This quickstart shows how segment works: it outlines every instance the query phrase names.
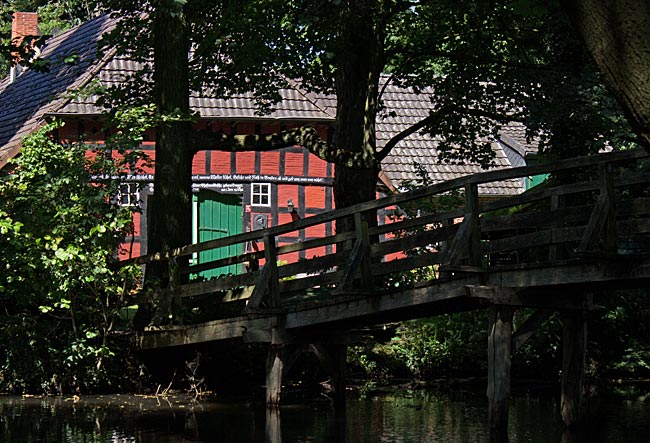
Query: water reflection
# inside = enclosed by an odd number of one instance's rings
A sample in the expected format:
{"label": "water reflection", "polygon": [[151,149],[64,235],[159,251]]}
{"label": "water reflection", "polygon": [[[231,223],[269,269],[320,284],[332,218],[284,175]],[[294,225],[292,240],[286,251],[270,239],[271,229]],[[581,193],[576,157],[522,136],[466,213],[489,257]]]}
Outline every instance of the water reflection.
{"label": "water reflection", "polygon": [[282,443],[281,425],[280,412],[279,408],[266,409],[265,432],[265,436],[266,442],[271,443]]}
{"label": "water reflection", "polygon": [[[227,442],[267,442],[272,443],[335,442],[358,443],[391,442],[400,443],[431,442],[476,443],[490,441],[487,426],[487,402],[482,392],[460,391],[403,391],[367,394],[347,401],[344,409],[334,410],[328,402],[305,405],[285,406],[275,410],[267,410],[260,404],[203,402],[195,403],[184,397],[163,398],[126,396],[95,397],[81,399],[0,397],[0,441],[23,443],[47,442],[86,443],[93,442],[132,443]],[[650,431],[650,403],[647,398],[604,400],[593,401],[587,428],[580,434],[563,433],[554,396],[520,396],[512,397],[509,433],[509,442],[645,442]]]}

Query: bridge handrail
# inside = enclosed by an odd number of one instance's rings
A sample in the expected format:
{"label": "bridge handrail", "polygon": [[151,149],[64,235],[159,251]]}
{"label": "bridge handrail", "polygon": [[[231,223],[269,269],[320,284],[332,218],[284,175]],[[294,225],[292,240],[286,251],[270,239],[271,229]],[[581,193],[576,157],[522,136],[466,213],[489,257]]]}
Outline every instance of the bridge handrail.
{"label": "bridge handrail", "polygon": [[167,260],[172,257],[186,256],[195,253],[234,244],[260,240],[266,237],[272,237],[296,231],[320,224],[330,222],[356,214],[402,204],[422,198],[451,191],[455,189],[497,181],[501,181],[560,171],[592,166],[604,163],[614,163],[645,158],[650,155],[645,149],[640,148],[632,150],[618,151],[556,161],[536,165],[482,172],[431,185],[406,192],[392,195],[376,200],[366,202],[320,214],[299,220],[265,229],[257,230],[173,249],[168,251],[150,254],[122,261],[121,265],[131,263],[142,264]]}

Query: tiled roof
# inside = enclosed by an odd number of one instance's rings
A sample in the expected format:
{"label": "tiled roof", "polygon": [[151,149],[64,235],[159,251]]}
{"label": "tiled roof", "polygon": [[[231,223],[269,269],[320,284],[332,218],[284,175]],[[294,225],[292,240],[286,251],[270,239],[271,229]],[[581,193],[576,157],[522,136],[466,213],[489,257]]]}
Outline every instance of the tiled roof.
{"label": "tiled roof", "polygon": [[[199,113],[202,118],[211,119],[257,119],[315,121],[333,121],[335,116],[319,106],[314,99],[292,84],[290,87],[279,90],[282,99],[270,113],[259,116],[253,94],[240,94],[225,98],[217,98],[201,94],[193,93],[190,98],[190,106],[192,110]],[[115,57],[99,70],[99,78],[104,86],[111,86],[121,82],[141,68],[139,64],[123,57]],[[86,97],[73,99],[65,106],[56,112],[57,115],[102,115],[106,110],[96,105],[99,96],[91,95]]]}
{"label": "tiled roof", "polygon": [[[399,188],[407,181],[416,181],[420,179],[416,165],[426,171],[432,184],[479,172],[486,171],[477,164],[452,164],[440,162],[436,148],[439,141],[426,134],[416,132],[403,140],[395,146],[382,163],[382,169],[394,185]],[[376,131],[379,150],[394,136],[428,116],[431,107],[430,96],[426,94],[417,94],[399,87],[388,85],[382,98],[386,109],[385,115],[378,118]],[[511,195],[523,192],[523,181],[518,179],[486,184],[479,186],[479,194],[484,195]],[[513,167],[497,140],[491,144],[495,154],[494,165],[487,170]]]}
{"label": "tiled roof", "polygon": [[[40,72],[29,69],[17,76],[12,83],[8,77],[0,83],[0,168],[4,167],[8,160],[18,153],[23,137],[35,131],[42,123],[45,115],[55,112],[69,100],[69,92],[84,85],[96,75],[97,43],[102,34],[114,26],[114,22],[106,16],[102,16],[49,39],[41,51],[41,58],[49,61],[47,72]],[[107,53],[103,56],[107,59],[113,54]]]}
{"label": "tiled roof", "polygon": [[[0,168],[4,167],[9,159],[18,154],[23,138],[38,129],[46,115],[98,115],[104,113],[104,109],[96,105],[98,96],[71,97],[71,92],[81,88],[94,78],[98,78],[106,86],[119,82],[124,76],[137,70],[139,64],[122,57],[116,57],[114,51],[107,51],[98,61],[97,44],[102,35],[114,28],[116,21],[107,15],[103,15],[49,39],[41,50],[41,58],[50,61],[46,72],[27,69],[12,82],[7,77],[0,84]],[[265,119],[304,121],[334,121],[334,115],[318,105],[313,98],[295,86],[280,90],[282,100],[270,114],[264,115]],[[225,99],[191,96],[191,107],[205,118],[244,119],[259,119],[252,95],[243,94]]]}
{"label": "tiled roof", "polygon": [[[0,121],[0,168],[18,152],[22,137],[35,130],[45,115],[99,115],[105,112],[97,103],[98,96],[70,97],[66,92],[83,86],[93,78],[98,78],[106,86],[123,81],[125,77],[139,69],[135,62],[108,52],[95,65],[97,42],[102,33],[112,28],[116,23],[106,15],[49,39],[42,53],[43,57],[51,60],[49,73],[41,73],[28,70],[11,83],[6,80],[0,85],[0,107],[3,111]],[[295,83],[280,91],[282,99],[271,113],[260,117],[251,94],[236,95],[226,99],[194,95],[190,98],[192,109],[200,113],[202,118],[236,120],[260,118],[304,122],[314,121],[334,122],[336,110],[336,98],[330,95],[306,93]],[[479,165],[468,164],[458,165],[446,164],[439,161],[436,149],[438,142],[428,135],[416,133],[401,141],[382,162],[383,173],[398,189],[405,181],[418,179],[414,164],[421,165],[433,182],[439,182],[482,171]],[[377,120],[377,144],[380,149],[395,135],[427,116],[430,108],[429,94],[417,94],[405,88],[390,85],[384,90],[383,101],[387,111]],[[504,152],[505,148],[524,153],[528,150],[523,125],[504,129],[502,140],[492,143],[496,156],[494,168],[505,168],[513,166]],[[522,181],[515,180],[482,186],[478,189],[484,195],[507,195],[522,192]],[[68,65],[62,59],[76,53],[78,57],[75,63]]]}
{"label": "tiled roof", "polygon": [[540,141],[536,140],[532,140],[529,142],[527,138],[526,127],[524,124],[517,122],[511,122],[500,130],[499,135],[502,141],[513,149],[517,151],[520,155],[524,157],[528,154],[532,154],[537,152],[536,147]]}

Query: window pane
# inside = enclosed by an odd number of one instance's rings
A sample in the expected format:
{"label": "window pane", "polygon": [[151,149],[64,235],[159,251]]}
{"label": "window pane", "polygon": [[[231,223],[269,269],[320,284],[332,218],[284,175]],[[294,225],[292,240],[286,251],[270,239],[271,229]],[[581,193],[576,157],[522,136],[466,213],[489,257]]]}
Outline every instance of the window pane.
{"label": "window pane", "polygon": [[270,206],[271,201],[270,196],[270,191],[271,187],[270,184],[261,183],[257,183],[251,185],[251,204],[254,205],[266,206]]}

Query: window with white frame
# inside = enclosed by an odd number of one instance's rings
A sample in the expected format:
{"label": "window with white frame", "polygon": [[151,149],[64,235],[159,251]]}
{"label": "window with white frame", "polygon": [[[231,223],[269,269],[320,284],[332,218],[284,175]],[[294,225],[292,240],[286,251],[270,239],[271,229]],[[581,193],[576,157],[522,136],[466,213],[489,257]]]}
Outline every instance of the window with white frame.
{"label": "window with white frame", "polygon": [[119,206],[129,207],[138,206],[139,202],[139,188],[137,183],[122,183],[119,187],[116,201]]}
{"label": "window with white frame", "polygon": [[251,204],[255,206],[271,206],[271,185],[268,183],[253,183],[251,186]]}

